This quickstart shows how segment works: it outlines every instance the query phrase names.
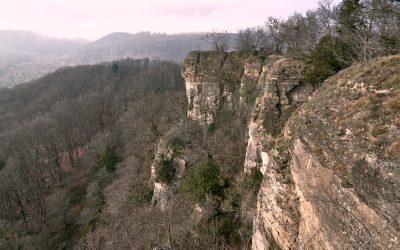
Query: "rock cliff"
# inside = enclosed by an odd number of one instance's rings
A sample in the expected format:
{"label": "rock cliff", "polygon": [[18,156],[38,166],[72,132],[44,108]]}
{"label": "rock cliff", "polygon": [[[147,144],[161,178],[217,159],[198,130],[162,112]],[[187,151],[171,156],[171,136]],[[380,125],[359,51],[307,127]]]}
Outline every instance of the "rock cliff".
{"label": "rock cliff", "polygon": [[264,57],[256,55],[251,55],[241,52],[229,52],[231,53],[217,51],[207,52],[196,51],[190,53],[184,63],[182,74],[185,80],[187,98],[188,100],[188,117],[200,123],[209,125],[213,123],[217,114],[219,109],[224,105],[230,108],[236,108],[240,103],[244,104],[250,102],[251,94],[256,89],[258,80],[263,65]]}
{"label": "rock cliff", "polygon": [[249,125],[249,137],[244,167],[247,172],[256,167],[261,168],[262,172],[265,173],[265,166],[268,165],[269,158],[268,153],[273,147],[276,136],[280,133],[283,126],[292,113],[302,104],[307,101],[313,90],[313,86],[301,80],[304,64],[299,61],[275,56],[271,56],[265,63],[260,76],[259,83],[264,89],[262,94],[257,99],[250,118]]}
{"label": "rock cliff", "polygon": [[[188,108],[187,117],[197,123],[208,128],[214,123],[216,118],[220,111],[225,109],[243,112],[244,109],[250,110],[253,105],[257,91],[262,88],[258,85],[258,80],[261,73],[265,58],[261,55],[244,53],[242,52],[195,51],[190,53],[183,66],[182,74],[185,79],[186,91],[188,103]],[[177,191],[186,168],[186,164],[189,159],[194,164],[200,156],[198,155],[205,152],[201,149],[192,148],[189,143],[182,137],[182,133],[186,133],[183,124],[180,128],[175,128],[162,138],[157,147],[155,155],[155,159],[151,167],[151,176],[150,183],[153,187],[153,204],[162,210],[165,210]]]}
{"label": "rock cliff", "polygon": [[152,204],[159,208],[160,210],[165,211],[169,203],[169,202],[173,197],[185,172],[187,159],[185,158],[183,142],[177,133],[178,129],[173,129],[159,141],[154,161],[151,167],[151,172],[150,185],[153,185],[153,191]]}
{"label": "rock cliff", "polygon": [[[354,66],[327,80],[308,102],[301,106],[278,131],[261,122],[255,123],[263,129],[264,139],[261,135],[255,141],[260,144],[270,142],[262,158],[264,170],[264,179],[259,192],[257,215],[254,222],[252,249],[396,249],[400,247],[399,213],[400,147],[398,142],[400,138],[400,85],[398,69],[400,65],[400,56],[394,56]],[[273,115],[268,109],[263,109],[257,112],[269,118]]]}
{"label": "rock cliff", "polygon": [[277,56],[264,57],[236,52],[191,52],[185,62],[182,73],[185,79],[188,102],[188,118],[207,126],[213,123],[221,108],[237,109],[250,106],[248,141],[243,171],[248,172],[256,168],[260,169],[264,176],[258,195],[257,214],[254,220],[252,249],[396,249],[400,247],[399,211],[400,205],[400,76],[397,71],[400,65],[400,56],[393,56],[353,66],[330,78],[316,92],[312,85],[302,80],[305,64],[299,61]]}

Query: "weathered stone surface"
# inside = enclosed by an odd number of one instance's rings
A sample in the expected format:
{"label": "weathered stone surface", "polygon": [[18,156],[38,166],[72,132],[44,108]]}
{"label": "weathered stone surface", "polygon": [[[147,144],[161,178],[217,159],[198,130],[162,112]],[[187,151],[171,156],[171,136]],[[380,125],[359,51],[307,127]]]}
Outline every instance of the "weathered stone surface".
{"label": "weathered stone surface", "polygon": [[[400,249],[399,213],[400,209],[400,147],[397,143],[400,139],[400,107],[399,74],[400,56],[393,56],[354,66],[327,80],[308,102],[303,105],[287,121],[271,142],[272,148],[267,151],[268,158],[263,153],[261,158],[266,162],[264,169],[264,179],[258,195],[258,209],[254,224],[252,244],[253,249]],[[264,131],[269,131],[267,127],[263,127]]]}
{"label": "weathered stone surface", "polygon": [[239,100],[240,104],[245,105],[251,105],[254,98],[256,98],[256,94],[258,94],[257,88],[262,88],[258,84],[260,76],[261,75],[265,59],[264,57],[258,56],[251,56],[246,59],[244,66],[244,71],[240,83],[240,95]]}
{"label": "weathered stone surface", "polygon": [[222,106],[234,109],[241,106],[254,106],[249,121],[249,136],[244,168],[247,172],[255,168],[260,169],[264,177],[258,194],[257,211],[253,227],[252,248],[257,250],[272,249],[400,249],[400,243],[400,99],[399,68],[400,56],[393,56],[353,66],[330,78],[315,92],[314,87],[303,81],[304,63],[299,61],[278,56],[271,56],[265,59],[257,55],[247,55],[239,53],[211,52],[192,52],[185,63],[183,73],[186,83],[189,104],[188,117],[202,124],[211,124]]}
{"label": "weathered stone surface", "polygon": [[245,171],[249,171],[254,168],[261,168],[269,163],[262,162],[262,158],[269,159],[268,153],[272,148],[274,144],[275,138],[281,131],[284,124],[294,111],[302,104],[307,101],[313,91],[313,87],[309,84],[300,81],[301,80],[304,64],[299,61],[284,58],[276,56],[271,56],[267,61],[263,68],[259,84],[265,87],[262,96],[258,97],[250,119],[249,128],[249,138],[246,153],[246,157],[244,165]]}
{"label": "weathered stone surface", "polygon": [[219,83],[218,77],[220,69],[227,57],[227,53],[214,51],[216,52],[195,52],[189,53],[188,57],[185,61],[182,73],[185,80],[186,91],[188,102],[188,117],[201,123],[212,124],[218,106],[221,100],[221,89]]}
{"label": "weathered stone surface", "polygon": [[[205,52],[198,51],[189,53],[188,57],[185,61],[182,72],[185,81],[186,91],[188,102],[188,117],[200,123],[209,125],[213,123],[219,109],[225,104],[229,108],[235,108],[240,102],[245,103],[248,98],[241,96],[252,91],[256,88],[258,77],[262,67],[263,57],[240,52],[231,52],[209,51]],[[234,95],[240,93],[238,96]]]}

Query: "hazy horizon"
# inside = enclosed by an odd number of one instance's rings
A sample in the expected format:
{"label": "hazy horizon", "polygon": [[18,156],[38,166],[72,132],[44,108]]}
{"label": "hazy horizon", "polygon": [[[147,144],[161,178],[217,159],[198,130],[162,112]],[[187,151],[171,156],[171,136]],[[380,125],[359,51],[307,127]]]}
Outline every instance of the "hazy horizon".
{"label": "hazy horizon", "polygon": [[222,31],[235,32],[239,29],[263,24],[268,16],[286,17],[296,12],[303,12],[318,7],[318,0],[301,0],[294,2],[290,0],[283,0],[278,3],[272,0],[249,0],[245,1],[235,0],[222,0],[217,2],[210,0],[197,1],[183,0],[172,0],[167,2],[160,0],[134,1],[124,0],[107,1],[103,0],[89,0],[85,1],[71,0],[60,0],[56,2],[49,0],[1,0],[0,5],[0,30],[29,30],[47,37],[60,38],[95,40],[110,33],[117,32],[137,33],[143,31],[172,34],[179,33],[208,32],[214,29]]}

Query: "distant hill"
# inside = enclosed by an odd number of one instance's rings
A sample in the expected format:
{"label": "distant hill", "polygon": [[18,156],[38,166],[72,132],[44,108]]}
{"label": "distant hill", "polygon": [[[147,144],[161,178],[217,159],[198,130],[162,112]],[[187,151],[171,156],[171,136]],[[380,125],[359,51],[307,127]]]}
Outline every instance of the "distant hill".
{"label": "distant hill", "polygon": [[69,54],[66,52],[79,48],[89,42],[89,41],[82,39],[58,39],[45,37],[29,31],[9,30],[0,30],[0,88],[12,86],[22,82],[25,82],[43,75],[57,68],[58,68],[59,63],[53,61],[53,55],[62,54]]}
{"label": "distant hill", "polygon": [[79,47],[89,42],[88,40],[80,39],[61,39],[51,38],[45,37],[29,31],[11,30],[0,30],[0,54],[24,54],[39,55],[58,52],[74,49]]}
{"label": "distant hill", "polygon": [[203,50],[208,49],[209,45],[201,39],[203,35],[198,33],[176,34],[170,35],[159,33],[141,32],[136,34],[124,33],[112,33],[92,42],[81,40],[48,39],[27,31],[0,31],[0,88],[13,86],[37,78],[62,67],[79,65],[84,64],[93,64],[126,58],[147,58],[155,60],[169,60],[177,62],[182,62],[189,51],[196,50]]}
{"label": "distant hill", "polygon": [[136,58],[141,58],[148,57],[149,59],[170,60],[177,62],[183,62],[189,51],[206,49],[210,46],[201,39],[203,35],[191,33],[189,34],[174,34],[170,35],[158,33],[141,32],[136,34],[124,33],[112,33],[82,47],[75,51],[74,58],[75,58],[86,63],[114,60],[127,57]]}

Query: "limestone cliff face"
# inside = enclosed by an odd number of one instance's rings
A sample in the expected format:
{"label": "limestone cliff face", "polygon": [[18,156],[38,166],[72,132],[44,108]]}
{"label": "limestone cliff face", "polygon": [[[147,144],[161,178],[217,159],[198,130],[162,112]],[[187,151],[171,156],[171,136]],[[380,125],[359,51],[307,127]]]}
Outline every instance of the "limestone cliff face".
{"label": "limestone cliff face", "polygon": [[[188,117],[202,124],[212,124],[220,108],[225,105],[229,108],[233,108],[240,103],[247,103],[249,98],[246,94],[253,91],[256,88],[259,75],[263,64],[264,57],[240,52],[231,52],[209,51],[205,52],[197,51],[190,53],[184,63],[182,74],[185,80],[187,98],[188,100]],[[236,97],[235,93],[241,93]]]}
{"label": "limestone cliff face", "polygon": [[276,137],[280,132],[284,124],[294,111],[302,104],[307,101],[314,89],[311,85],[301,81],[302,73],[304,69],[304,64],[299,61],[284,58],[276,56],[271,56],[264,65],[262,71],[259,81],[259,85],[264,86],[264,90],[261,96],[257,97],[255,105],[249,123],[249,137],[244,166],[246,172],[257,167],[264,173],[269,160],[268,152],[272,149]]}
{"label": "limestone cliff face", "polygon": [[253,106],[249,119],[249,135],[243,171],[248,172],[256,168],[260,169],[264,177],[258,194],[257,211],[253,227],[252,248],[257,250],[272,249],[400,249],[400,72],[400,56],[393,56],[353,66],[330,78],[317,90],[302,79],[305,64],[296,60],[275,56],[265,58],[241,53],[209,52],[191,52],[186,61],[182,72],[186,82],[187,97],[189,104],[188,117],[202,124],[211,124],[216,118],[221,107],[234,108],[241,106]]}
{"label": "limestone cliff face", "polygon": [[[252,245],[254,249],[398,249],[400,245],[399,217],[400,199],[399,183],[400,177],[400,98],[399,72],[400,56],[395,56],[353,66],[326,81],[322,87],[314,94],[310,101],[300,107],[276,134],[275,138],[269,135],[273,133],[267,123],[262,126],[264,135],[258,143],[270,143],[271,148],[267,148],[262,159],[264,169],[264,179],[259,192],[257,215],[255,219]],[[266,118],[271,113],[268,109],[262,109],[265,114]]]}
{"label": "limestone cliff face", "polygon": [[291,183],[284,169],[280,170],[272,167],[275,155],[275,142],[278,136],[281,132],[286,122],[297,108],[307,101],[314,90],[311,85],[301,80],[304,69],[304,64],[299,61],[275,56],[271,56],[264,65],[259,83],[264,86],[264,91],[257,99],[249,121],[249,137],[244,165],[245,172],[248,172],[255,168],[260,169],[264,176],[264,180],[261,187],[260,196],[266,200],[267,206],[263,206],[260,202],[258,208],[258,217],[255,221],[255,231],[253,239],[253,249],[267,249],[275,245],[285,249],[294,246],[296,239],[296,232],[290,228],[298,226],[298,201],[295,192],[295,188]]}
{"label": "limestone cliff face", "polygon": [[[208,126],[212,124],[219,110],[223,108],[236,109],[245,106],[249,107],[255,97],[252,97],[259,87],[258,80],[263,64],[265,58],[261,56],[239,52],[222,52],[214,51],[200,52],[190,52],[183,66],[182,74],[185,78],[186,90],[189,105],[187,116],[202,125],[206,124]],[[151,167],[151,178],[150,183],[154,188],[152,201],[154,205],[162,210],[166,209],[174,194],[178,188],[185,172],[187,160],[196,162],[196,153],[191,149],[185,148],[185,145],[177,145],[177,139],[181,130],[177,129],[172,129],[169,133],[162,138],[159,143],[155,155],[155,159]],[[191,155],[192,159],[186,159],[184,150],[188,150],[187,155]]]}

